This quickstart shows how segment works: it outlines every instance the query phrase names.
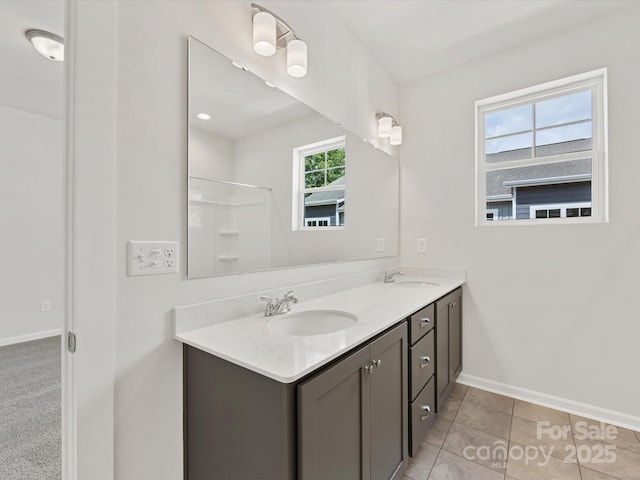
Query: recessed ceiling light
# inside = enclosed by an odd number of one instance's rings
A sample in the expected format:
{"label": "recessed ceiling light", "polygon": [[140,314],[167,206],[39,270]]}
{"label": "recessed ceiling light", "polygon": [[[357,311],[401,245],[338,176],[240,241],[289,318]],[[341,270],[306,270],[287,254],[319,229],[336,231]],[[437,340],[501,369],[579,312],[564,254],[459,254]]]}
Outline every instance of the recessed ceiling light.
{"label": "recessed ceiling light", "polygon": [[40,30],[29,30],[25,32],[26,37],[32,44],[37,52],[49,59],[56,61],[64,61],[64,42],[62,38],[52,33]]}
{"label": "recessed ceiling light", "polygon": [[234,61],[232,61],[232,63],[235,67],[240,69],[244,71],[248,71],[248,68]]}
{"label": "recessed ceiling light", "polygon": [[209,115],[205,113],[201,113],[197,115],[197,117],[203,120],[209,120],[211,118],[210,115]]}

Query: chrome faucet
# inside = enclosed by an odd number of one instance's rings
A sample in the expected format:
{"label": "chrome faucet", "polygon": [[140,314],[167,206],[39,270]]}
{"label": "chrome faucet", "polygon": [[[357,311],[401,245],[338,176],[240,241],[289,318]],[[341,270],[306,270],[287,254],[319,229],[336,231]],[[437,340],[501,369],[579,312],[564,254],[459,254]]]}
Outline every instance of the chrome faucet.
{"label": "chrome faucet", "polygon": [[402,275],[404,274],[398,271],[393,271],[389,272],[385,272],[383,283],[391,283],[395,282],[395,278],[393,278],[397,275]]}
{"label": "chrome faucet", "polygon": [[262,302],[266,302],[266,305],[264,313],[265,316],[271,316],[279,314],[283,314],[289,312],[292,304],[296,304],[298,302],[298,298],[294,295],[292,290],[285,293],[282,299],[274,299],[268,296],[259,296],[258,300]]}

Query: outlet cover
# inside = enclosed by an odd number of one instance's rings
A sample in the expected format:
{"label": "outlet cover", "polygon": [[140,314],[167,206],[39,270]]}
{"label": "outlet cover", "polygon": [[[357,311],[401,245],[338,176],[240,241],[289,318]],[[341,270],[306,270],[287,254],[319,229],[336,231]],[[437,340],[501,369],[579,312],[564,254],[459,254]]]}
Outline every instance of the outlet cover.
{"label": "outlet cover", "polygon": [[179,242],[173,241],[128,241],[128,276],[151,275],[157,275],[178,272]]}
{"label": "outlet cover", "polygon": [[425,254],[427,249],[426,238],[418,238],[417,241],[417,253]]}
{"label": "outlet cover", "polygon": [[383,238],[378,238],[377,241],[377,247],[376,245],[377,252],[382,253],[385,251],[385,239]]}

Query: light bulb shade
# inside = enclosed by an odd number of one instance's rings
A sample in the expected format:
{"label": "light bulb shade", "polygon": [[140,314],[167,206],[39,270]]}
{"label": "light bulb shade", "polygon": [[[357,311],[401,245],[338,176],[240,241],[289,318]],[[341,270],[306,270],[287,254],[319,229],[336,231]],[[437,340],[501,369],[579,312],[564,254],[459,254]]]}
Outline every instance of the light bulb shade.
{"label": "light bulb shade", "polygon": [[253,18],[253,37],[254,51],[261,56],[272,56],[276,51],[276,19],[269,13],[260,11],[255,14]]}
{"label": "light bulb shade", "polygon": [[391,130],[390,141],[390,145],[394,145],[394,146],[402,144],[402,127],[398,125],[394,125]]}
{"label": "light bulb shade", "polygon": [[290,76],[297,78],[304,77],[307,73],[307,47],[306,43],[298,39],[295,39],[288,42],[287,47],[287,71]]}
{"label": "light bulb shade", "polygon": [[391,136],[393,120],[390,116],[381,116],[378,121],[378,136],[381,138],[387,138]]}
{"label": "light bulb shade", "polygon": [[49,59],[56,61],[64,61],[64,44],[62,38],[49,32],[38,30],[28,30],[26,34],[27,39],[31,42],[36,51]]}

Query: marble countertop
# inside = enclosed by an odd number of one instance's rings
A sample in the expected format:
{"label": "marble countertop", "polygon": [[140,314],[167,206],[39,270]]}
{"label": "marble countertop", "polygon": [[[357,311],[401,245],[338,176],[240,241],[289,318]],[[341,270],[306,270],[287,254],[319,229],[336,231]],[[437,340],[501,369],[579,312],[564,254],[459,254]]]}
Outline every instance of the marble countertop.
{"label": "marble countertop", "polygon": [[[239,318],[185,331],[176,330],[174,339],[283,383],[292,383],[361,344],[463,284],[465,280],[442,278],[408,277],[404,276],[394,283],[375,282],[299,303],[292,306],[292,312],[321,309],[346,311],[359,317],[357,323],[343,331],[325,334],[305,336],[296,336],[274,333],[269,328],[269,321],[279,316],[265,317],[263,313],[255,313]],[[402,286],[401,282],[420,281],[436,283],[438,285],[416,286]]]}

